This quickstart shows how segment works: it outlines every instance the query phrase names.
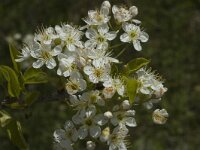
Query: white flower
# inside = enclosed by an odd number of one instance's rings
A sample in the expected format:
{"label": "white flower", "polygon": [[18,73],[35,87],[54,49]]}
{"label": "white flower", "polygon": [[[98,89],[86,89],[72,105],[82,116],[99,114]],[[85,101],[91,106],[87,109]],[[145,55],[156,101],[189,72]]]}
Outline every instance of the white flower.
{"label": "white flower", "polygon": [[142,49],[140,42],[147,42],[149,38],[148,34],[146,32],[142,31],[141,30],[139,26],[133,24],[125,23],[122,26],[123,30],[127,33],[123,33],[120,37],[120,39],[122,42],[126,42],[130,43],[132,42],[134,47],[137,51],[141,51]]}
{"label": "white flower", "polygon": [[106,80],[103,84],[105,88],[104,87],[103,93],[105,98],[113,98],[111,97],[115,94],[116,90],[117,92],[121,97],[122,95],[123,97],[125,88],[122,81],[118,78],[113,78],[115,79],[109,78],[111,79]]}
{"label": "white flower", "polygon": [[100,92],[97,90],[93,91],[91,91],[83,93],[81,97],[80,98],[80,99],[87,100],[88,101],[88,105],[92,104],[96,104],[100,106],[104,106],[105,104],[105,102],[100,95]]}
{"label": "white flower", "polygon": [[166,110],[165,109],[161,109],[160,111],[160,109],[156,109],[153,113],[153,115],[152,115],[154,123],[158,124],[162,124],[161,125],[166,123],[167,119],[169,116]]}
{"label": "white flower", "polygon": [[45,44],[49,45],[52,44],[52,41],[57,38],[57,34],[56,36],[54,28],[50,27],[47,27],[49,28],[39,30],[39,33],[37,34],[35,34],[34,40],[35,42],[39,42],[41,44]]}
{"label": "white flower", "polygon": [[102,140],[106,140],[108,145],[109,145],[109,150],[127,150],[126,145],[126,141],[125,139],[128,133],[128,129],[125,126],[121,127],[117,126],[119,127],[117,127],[113,130],[112,134],[107,134],[106,136],[108,137],[104,138],[103,139],[104,135],[102,134],[101,138]]}
{"label": "white flower", "polygon": [[71,72],[75,71],[76,69],[76,65],[75,58],[73,56],[69,56],[62,54],[61,53],[58,57],[59,63],[59,67],[57,71],[57,73],[58,75],[67,77],[70,76]]}
{"label": "white flower", "polygon": [[111,52],[108,52],[104,49],[94,50],[96,49],[90,49],[92,50],[88,50],[88,58],[92,59],[92,60],[97,62],[100,61],[106,63],[104,64],[109,63],[120,63],[118,62],[120,61],[115,58],[111,57]]}
{"label": "white flower", "polygon": [[130,10],[127,10],[127,9],[123,7],[119,7],[115,5],[112,7],[112,11],[114,15],[114,18],[119,22],[124,22],[128,21],[134,17],[138,14],[138,10],[136,6],[133,6],[128,9]]}
{"label": "white flower", "polygon": [[85,90],[87,85],[86,86],[86,81],[84,80],[79,72],[72,72],[68,81],[68,83],[66,83],[66,89],[69,95],[70,93],[71,95],[81,91]]}
{"label": "white flower", "polygon": [[100,126],[105,125],[103,124],[107,123],[107,118],[102,114],[95,115],[96,113],[96,108],[93,106],[91,106],[91,108],[90,106],[86,112],[84,117],[80,118],[81,121],[77,122],[78,123],[82,122],[82,126],[81,126],[78,131],[79,135],[79,138],[82,139],[86,138],[88,135],[88,134],[94,138],[95,138],[99,137],[101,133],[101,129]]}
{"label": "white flower", "polygon": [[84,69],[84,73],[88,75],[91,82],[96,83],[100,82],[101,80],[102,82],[107,80],[109,77],[110,69],[111,69],[109,64],[104,64],[104,62],[93,62],[93,66],[89,65],[85,66]]}
{"label": "white flower", "polygon": [[54,60],[54,56],[56,56],[60,54],[62,50],[62,49],[59,45],[54,47],[53,49],[51,45],[43,44],[38,44],[37,42],[37,48],[36,48],[33,50],[31,50],[31,55],[32,57],[37,59],[37,61],[33,63],[33,67],[35,68],[39,68],[43,66],[44,64],[48,67],[46,68],[53,69],[56,65],[56,61]]}
{"label": "white flower", "polygon": [[65,130],[61,129],[56,130],[54,133],[54,138],[57,143],[58,143],[61,148],[64,148],[68,150],[73,150],[72,146],[71,146],[73,142],[76,142],[78,138],[78,133],[75,127],[74,126],[73,122],[69,121],[68,120],[65,124],[64,129],[65,127]]}
{"label": "white flower", "polygon": [[69,51],[75,51],[77,47],[83,48],[83,45],[81,41],[80,41],[83,34],[84,33],[75,28],[67,24],[68,25],[65,25],[61,26],[61,27],[57,25],[55,28],[55,29],[59,36],[62,41],[63,41],[64,45],[65,46],[66,46]]}
{"label": "white flower", "polygon": [[85,34],[88,39],[90,39],[85,42],[85,47],[87,48],[94,49],[92,48],[101,49],[107,49],[108,47],[108,42],[106,41],[111,41],[116,38],[117,32],[113,31],[110,31],[109,33],[109,28],[107,24],[102,24],[104,25],[101,25],[97,27],[97,32],[96,30],[91,28],[87,30]]}
{"label": "white flower", "polygon": [[135,115],[135,111],[133,110],[128,110],[126,111],[123,110],[119,111],[113,113],[113,118],[111,118],[111,123],[115,126],[120,125],[118,126],[123,126],[125,125],[130,127],[134,127],[136,126],[136,122],[134,118],[132,117]]}
{"label": "white flower", "polygon": [[145,68],[142,68],[136,72],[137,76],[137,79],[140,83],[140,85],[138,89],[138,92],[141,92],[143,94],[150,95],[150,96],[154,94],[157,97],[155,98],[160,98],[167,90],[168,89],[164,87],[161,80],[153,73],[155,72],[151,72],[151,69],[146,70]]}
{"label": "white flower", "polygon": [[91,141],[87,141],[87,150],[94,150],[96,146],[95,142]]}
{"label": "white flower", "polygon": [[109,1],[104,1],[101,6],[101,7],[100,11],[96,10],[92,10],[88,11],[88,17],[84,19],[83,20],[89,25],[101,25],[107,23],[110,19],[109,13],[111,5],[110,5]]}
{"label": "white flower", "polygon": [[31,55],[31,50],[28,46],[24,46],[26,47],[22,48],[21,55],[18,55],[19,58],[15,59],[16,62],[21,62],[28,59]]}

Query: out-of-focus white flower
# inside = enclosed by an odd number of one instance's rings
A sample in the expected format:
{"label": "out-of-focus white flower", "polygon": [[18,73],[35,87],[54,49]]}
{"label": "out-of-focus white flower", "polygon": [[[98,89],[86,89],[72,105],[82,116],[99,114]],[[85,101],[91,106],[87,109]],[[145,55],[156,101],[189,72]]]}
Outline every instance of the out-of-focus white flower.
{"label": "out-of-focus white flower", "polygon": [[114,15],[114,18],[119,22],[124,22],[128,21],[134,17],[138,14],[138,10],[136,6],[133,6],[128,9],[130,10],[127,10],[127,9],[123,7],[119,7],[115,5],[112,7],[112,11]]}
{"label": "out-of-focus white flower", "polygon": [[100,92],[97,90],[93,91],[91,91],[83,93],[80,99],[87,100],[88,101],[88,105],[95,104],[99,105],[100,106],[104,106],[105,104],[105,102],[100,95]]}
{"label": "out-of-focus white flower", "polygon": [[41,44],[45,44],[49,45],[53,43],[51,42],[58,37],[55,33],[55,32],[54,28],[50,27],[46,28],[44,28],[40,30],[39,31],[36,35],[35,33],[34,41],[39,43]]}
{"label": "out-of-focus white flower", "polygon": [[94,66],[88,65],[84,67],[84,73],[88,75],[91,82],[96,83],[98,83],[100,81],[104,82],[105,81],[109,78],[110,69],[111,69],[109,64],[104,64],[104,62],[98,61],[99,62],[94,62],[92,63],[93,65]]}
{"label": "out-of-focus white flower", "polygon": [[68,121],[65,124],[64,129],[65,127],[65,130],[61,129],[56,130],[54,133],[54,137],[55,141],[59,144],[57,144],[57,148],[64,148],[68,150],[73,150],[72,145],[72,143],[77,141],[78,137],[78,133],[73,123],[74,122]]}
{"label": "out-of-focus white flower", "polygon": [[107,24],[102,24],[104,25],[101,25],[97,27],[97,32],[96,30],[91,28],[87,30],[85,34],[88,39],[90,39],[85,42],[85,46],[86,48],[95,49],[93,48],[100,49],[107,49],[108,47],[108,42],[106,41],[111,41],[116,38],[117,32],[113,31],[110,31],[109,33],[109,28]]}
{"label": "out-of-focus white flower", "polygon": [[70,76],[71,72],[76,71],[76,65],[75,58],[73,56],[69,56],[62,54],[61,53],[58,57],[59,63],[59,67],[57,71],[57,73],[58,75],[67,77]]}
{"label": "out-of-focus white flower", "polygon": [[115,126],[119,125],[120,126],[125,126],[125,125],[130,127],[134,127],[136,126],[136,122],[134,118],[132,117],[135,115],[135,111],[133,110],[129,110],[125,111],[121,110],[123,111],[118,111],[113,113],[113,118],[111,118],[111,123]]}
{"label": "out-of-focus white flower", "polygon": [[21,51],[21,55],[18,55],[18,58],[14,60],[17,62],[21,62],[27,59],[31,56],[31,50],[28,46],[24,46],[26,47],[23,47]]}
{"label": "out-of-focus white flower", "polygon": [[94,150],[96,146],[95,142],[91,141],[87,141],[86,145],[87,143],[87,150]]}
{"label": "out-of-focus white flower", "polygon": [[72,72],[68,81],[66,84],[66,89],[69,95],[70,93],[71,95],[81,91],[85,90],[87,85],[86,86],[86,81],[84,80],[79,72]]}
{"label": "out-of-focus white flower", "polygon": [[36,43],[35,49],[30,51],[32,52],[30,53],[32,57],[37,59],[37,61],[33,63],[33,67],[35,68],[39,68],[43,66],[45,64],[47,68],[52,69],[55,67],[56,67],[56,61],[54,60],[54,56],[55,56],[59,55],[62,51],[62,49],[59,45],[54,47],[50,46],[52,45],[46,44],[40,44]]}
{"label": "out-of-focus white flower", "polygon": [[166,123],[167,120],[169,116],[166,110],[165,109],[161,109],[160,111],[160,109],[156,109],[153,113],[152,117],[154,122],[154,123],[158,124],[162,124],[161,125]]}
{"label": "out-of-focus white flower", "polygon": [[160,98],[167,90],[168,89],[164,87],[162,81],[153,73],[155,72],[151,72],[151,69],[146,70],[145,68],[142,68],[136,72],[137,75],[137,79],[140,83],[140,85],[138,89],[138,92],[141,92],[143,94],[150,95],[150,96],[154,94],[157,97],[155,98]]}
{"label": "out-of-focus white flower", "polygon": [[109,1],[104,1],[101,6],[101,7],[100,11],[96,10],[92,10],[88,11],[88,17],[83,19],[88,25],[101,25],[107,23],[110,19],[109,13],[111,5],[110,5]]}
{"label": "out-of-focus white flower", "polygon": [[[109,146],[109,150],[117,150],[115,149],[122,150],[127,150],[126,144],[126,140],[125,139],[128,133],[128,129],[124,126],[120,127],[119,126],[117,127],[113,130],[112,134],[109,134],[108,138],[105,138],[107,142],[107,143]],[[103,139],[102,137],[101,139]]]}
{"label": "out-of-focus white flower", "polygon": [[102,114],[100,114],[96,115],[96,108],[93,106],[92,106],[88,108],[85,114],[85,116],[80,118],[81,121],[77,122],[78,123],[80,123],[81,122],[82,126],[80,127],[78,131],[79,135],[79,138],[82,139],[86,138],[88,135],[88,134],[94,138],[95,138],[99,137],[101,133],[101,129],[100,126],[105,125],[103,124],[107,123],[107,118]]}
{"label": "out-of-focus white flower", "polygon": [[61,27],[57,25],[55,28],[55,29],[58,34],[60,38],[63,42],[64,46],[66,46],[69,51],[75,51],[77,47],[83,48],[83,45],[81,41],[80,41],[83,34],[84,33],[75,28],[67,24],[66,25],[62,25]]}
{"label": "out-of-focus white flower", "polygon": [[115,94],[116,90],[118,94],[122,96],[124,95],[124,92],[125,88],[122,81],[118,78],[113,78],[115,79],[109,78],[110,79],[106,80],[103,84],[105,88],[104,87],[103,93],[105,98],[113,98],[111,97]]}
{"label": "out-of-focus white flower", "polygon": [[132,42],[134,47],[137,51],[141,51],[142,49],[140,42],[147,42],[149,38],[148,34],[146,32],[142,31],[141,31],[140,27],[134,24],[126,23],[125,22],[122,26],[122,27],[125,32],[126,33],[124,33],[120,36],[120,40],[123,42],[127,42],[130,43]]}

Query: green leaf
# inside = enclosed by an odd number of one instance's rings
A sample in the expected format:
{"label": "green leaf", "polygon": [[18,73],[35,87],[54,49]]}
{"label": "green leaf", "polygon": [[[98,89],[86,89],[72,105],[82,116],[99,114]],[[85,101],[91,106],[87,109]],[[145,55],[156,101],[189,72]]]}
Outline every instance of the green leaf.
{"label": "green leaf", "polygon": [[20,71],[20,67],[19,62],[18,64],[15,60],[17,57],[19,53],[15,47],[11,44],[9,44],[9,47],[10,55],[13,65],[14,69],[18,74]]}
{"label": "green leaf", "polygon": [[38,98],[39,96],[39,92],[38,91],[35,91],[31,92],[26,92],[25,97],[25,104],[29,106],[33,104]]}
{"label": "green leaf", "polygon": [[11,116],[6,112],[2,110],[0,112],[0,125],[1,127],[5,127],[11,120]]}
{"label": "green leaf", "polygon": [[124,78],[126,82],[126,91],[129,98],[130,103],[133,103],[135,99],[136,94],[138,86],[138,81],[135,79],[124,77]]}
{"label": "green leaf", "polygon": [[18,80],[18,78],[14,70],[11,68],[10,67],[1,65],[0,68],[0,74],[1,74],[0,76],[3,76],[6,81],[7,81],[8,85],[7,84],[8,88],[8,92],[11,97],[17,97],[18,99],[21,89],[20,84]]}
{"label": "green leaf", "polygon": [[128,74],[130,74],[134,72],[147,65],[147,64],[151,61],[144,58],[137,58],[131,61],[126,65],[125,66],[125,72]]}
{"label": "green leaf", "polygon": [[37,84],[44,83],[48,82],[48,79],[47,74],[42,71],[38,69],[35,69],[31,67],[32,68],[27,69],[24,74],[24,83],[27,84]]}
{"label": "green leaf", "polygon": [[14,145],[15,145],[20,149],[25,150],[27,149],[27,145],[23,135],[22,132],[22,130],[21,125],[19,121],[15,121],[14,119],[5,127],[7,131],[9,139],[11,140]]}

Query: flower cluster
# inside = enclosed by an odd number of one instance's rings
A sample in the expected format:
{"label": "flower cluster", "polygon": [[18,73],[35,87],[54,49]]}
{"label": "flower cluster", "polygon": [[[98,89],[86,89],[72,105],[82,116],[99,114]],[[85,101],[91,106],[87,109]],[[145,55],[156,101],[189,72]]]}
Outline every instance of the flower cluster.
{"label": "flower cluster", "polygon": [[[90,10],[87,17],[82,20],[87,24],[81,28],[70,24],[63,24],[41,29],[34,36],[34,40],[26,44],[22,49],[21,53],[16,61],[21,62],[29,59],[33,60],[32,67],[37,69],[45,66],[49,69],[56,69],[58,77],[64,77],[66,80],[65,87],[69,99],[68,103],[73,108],[75,112],[71,119],[65,122],[64,129],[59,129],[54,132],[55,145],[55,149],[60,149],[73,150],[73,147],[81,140],[85,141],[85,147],[89,150],[95,149],[96,145],[95,141],[98,140],[108,146],[110,150],[127,150],[127,145],[126,138],[129,133],[129,128],[137,126],[134,118],[135,114],[132,103],[128,99],[126,83],[122,75],[112,71],[113,66],[121,64],[119,60],[113,56],[112,41],[117,39],[124,43],[131,43],[136,51],[142,51],[141,42],[147,42],[149,38],[148,34],[141,29],[141,22],[133,18],[139,13],[137,7],[133,6],[128,9],[121,6],[111,5],[108,1],[104,1],[101,6],[100,10]],[[136,91],[136,99],[140,98],[140,95],[146,95],[151,99],[147,103],[151,105],[154,97],[160,99],[167,89],[163,85],[161,80],[156,77],[151,71],[142,68],[135,73],[134,78],[138,81],[139,85]],[[159,119],[162,116],[160,112],[156,117],[160,122],[159,124],[166,122],[166,119]],[[112,15],[115,23],[111,25],[111,21]],[[165,118],[167,117],[165,112]]]}

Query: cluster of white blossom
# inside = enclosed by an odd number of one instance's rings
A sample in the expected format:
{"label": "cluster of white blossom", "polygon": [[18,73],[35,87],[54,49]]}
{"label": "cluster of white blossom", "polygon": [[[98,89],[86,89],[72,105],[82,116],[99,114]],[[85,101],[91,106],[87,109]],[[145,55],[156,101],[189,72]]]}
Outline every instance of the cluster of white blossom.
{"label": "cluster of white blossom", "polygon": [[[30,59],[35,60],[32,64],[33,68],[40,68],[45,65],[49,69],[57,69],[57,75],[66,77],[66,82],[65,87],[66,91],[69,95],[69,104],[76,111],[71,120],[66,121],[63,129],[59,129],[54,132],[55,144],[55,149],[62,150],[73,150],[73,148],[79,140],[85,140],[87,150],[94,150],[96,145],[95,142],[97,140],[108,145],[109,150],[127,150],[127,145],[126,138],[129,133],[129,127],[136,127],[136,122],[134,118],[135,112],[132,105],[127,98],[125,81],[119,75],[113,74],[111,71],[113,64],[119,64],[119,60],[113,57],[110,47],[112,41],[118,38],[121,42],[133,44],[134,49],[138,51],[142,51],[141,42],[147,42],[149,37],[140,27],[141,22],[133,18],[139,13],[137,7],[133,6],[128,9],[122,6],[111,5],[108,1],[104,1],[101,6],[100,10],[90,10],[87,17],[83,19],[87,25],[82,27],[78,27],[67,24],[57,25],[54,27],[43,28],[35,34],[33,42],[27,44],[23,47],[20,57],[15,61],[20,62]],[[147,95],[151,97],[155,96],[158,100],[162,96],[167,89],[163,86],[162,81],[158,79],[155,75],[148,70],[142,68],[136,72],[135,77],[140,84],[137,90],[137,94]],[[167,118],[168,114],[165,110],[157,111],[153,113],[156,118],[154,121],[160,124],[167,121],[161,117]],[[116,24],[119,28],[116,30],[113,29],[110,21],[113,15]],[[148,103],[152,103],[150,100]]]}

